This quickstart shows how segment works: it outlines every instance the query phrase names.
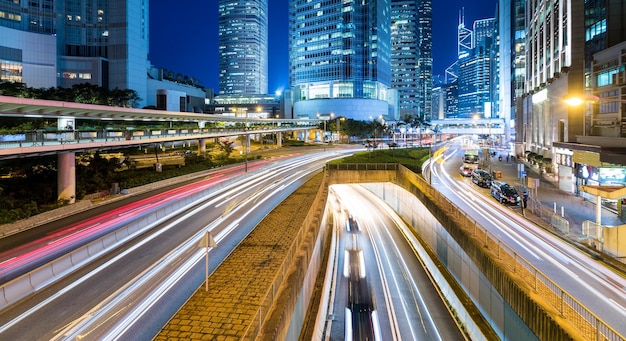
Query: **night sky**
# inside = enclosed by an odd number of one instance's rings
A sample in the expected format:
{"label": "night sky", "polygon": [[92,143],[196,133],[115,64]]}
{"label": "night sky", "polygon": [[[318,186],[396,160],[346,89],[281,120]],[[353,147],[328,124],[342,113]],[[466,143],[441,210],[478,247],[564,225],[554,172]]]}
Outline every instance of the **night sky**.
{"label": "night sky", "polygon": [[[201,85],[218,90],[218,0],[187,0],[177,5],[167,0],[151,0],[149,4],[150,8],[150,59],[153,65],[164,68],[199,79]],[[465,8],[465,26],[471,28],[473,20],[494,17],[497,0],[432,0],[433,6],[433,75],[443,74],[446,67],[453,63],[456,58],[456,29],[458,24],[460,8]],[[269,93],[288,87],[288,0],[269,0]]]}

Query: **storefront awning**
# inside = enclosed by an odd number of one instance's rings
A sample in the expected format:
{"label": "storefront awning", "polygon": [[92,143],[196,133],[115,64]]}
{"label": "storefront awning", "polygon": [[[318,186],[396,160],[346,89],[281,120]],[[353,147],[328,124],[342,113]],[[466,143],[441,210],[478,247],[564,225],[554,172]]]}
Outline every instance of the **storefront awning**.
{"label": "storefront awning", "polygon": [[609,199],[617,199],[622,197],[626,197],[626,187],[622,186],[582,186],[582,190],[587,193],[604,198]]}

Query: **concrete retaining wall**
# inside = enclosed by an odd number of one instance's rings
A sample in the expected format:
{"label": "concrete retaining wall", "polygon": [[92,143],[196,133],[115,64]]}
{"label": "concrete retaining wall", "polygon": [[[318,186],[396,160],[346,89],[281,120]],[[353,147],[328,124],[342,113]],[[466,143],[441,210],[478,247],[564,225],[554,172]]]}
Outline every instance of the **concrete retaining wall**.
{"label": "concrete retaining wall", "polygon": [[[400,167],[396,183],[415,196],[432,214],[458,246],[467,256],[475,266],[480,275],[494,287],[502,298],[538,338],[542,340],[561,340],[582,339],[581,335],[576,334],[557,314],[543,303],[538,302],[531,289],[517,281],[514,276],[485,250],[484,244],[475,237],[469,236],[459,224],[457,217],[465,214],[454,207],[441,207],[436,204],[434,198],[438,193],[433,189],[421,178],[404,167]],[[482,302],[483,304],[492,306],[495,302]],[[516,332],[510,333],[505,332],[506,335],[514,336]],[[498,320],[497,314],[493,314],[492,319]],[[501,325],[506,324],[501,315]],[[443,259],[443,263],[450,263]]]}
{"label": "concrete retaining wall", "polygon": [[[433,248],[444,264],[457,263],[453,266],[460,270],[460,278],[464,277],[474,284],[467,289],[471,295],[482,288],[494,288],[494,292],[479,296],[482,301],[477,303],[491,308],[487,312],[493,315],[487,318],[494,322],[499,334],[510,340],[523,339],[534,336],[542,340],[568,340],[582,338],[570,328],[565,327],[566,323],[551,310],[534,299],[532,290],[517,282],[513,276],[484,250],[484,245],[474,237],[467,235],[454,217],[465,214],[454,207],[441,207],[433,200],[437,194],[422,178],[401,166],[394,170],[340,170],[336,168],[326,169],[326,186],[336,183],[394,182],[419,200],[434,219],[430,222],[419,221],[427,228],[432,230],[438,226],[446,231],[449,241],[442,242],[441,235],[432,232],[423,236]],[[272,312],[263,325],[263,333],[257,338],[263,340],[284,339],[288,334],[290,316],[298,320],[304,317],[294,315],[296,307],[307,307],[300,301],[303,287],[309,287],[310,283],[304,284],[308,274],[318,270],[319,266],[311,267],[312,259],[317,260],[322,256],[313,252],[322,235],[314,232],[314,227],[306,227],[313,229],[307,236],[312,242],[303,244],[302,254],[290,269],[289,280],[284,283],[272,308]],[[504,325],[515,319],[515,314],[529,329],[516,326],[508,327]],[[320,218],[323,204],[310,209],[319,213]],[[390,194],[381,197],[393,198],[397,193]],[[451,253],[447,250],[456,249],[457,253]],[[404,219],[417,221],[409,216]],[[461,262],[462,258],[470,260]],[[305,313],[300,310],[297,315]]]}

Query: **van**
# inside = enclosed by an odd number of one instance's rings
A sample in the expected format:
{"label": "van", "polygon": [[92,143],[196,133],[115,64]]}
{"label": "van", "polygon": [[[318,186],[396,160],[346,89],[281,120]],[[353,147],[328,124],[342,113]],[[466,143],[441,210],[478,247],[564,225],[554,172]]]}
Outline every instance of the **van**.
{"label": "van", "polygon": [[472,182],[477,185],[481,187],[488,188],[490,187],[492,181],[492,177],[491,176],[487,171],[480,169],[474,169],[471,174]]}
{"label": "van", "polygon": [[520,201],[520,198],[515,188],[504,182],[498,181],[493,181],[491,184],[491,195],[502,204],[519,205]]}

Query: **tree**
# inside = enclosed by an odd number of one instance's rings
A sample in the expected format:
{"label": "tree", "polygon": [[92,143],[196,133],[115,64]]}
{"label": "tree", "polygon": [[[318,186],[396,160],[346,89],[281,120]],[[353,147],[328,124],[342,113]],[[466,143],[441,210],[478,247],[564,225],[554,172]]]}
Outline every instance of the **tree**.
{"label": "tree", "polygon": [[221,140],[223,141],[218,141],[218,147],[220,151],[220,159],[228,159],[234,150],[233,146],[234,142],[227,140]]}
{"label": "tree", "polygon": [[434,134],[433,139],[433,144],[436,144],[437,142],[437,134],[442,131],[442,126],[438,124],[437,124],[433,126],[432,125],[431,130],[432,130]]}
{"label": "tree", "polygon": [[23,95],[27,93],[27,88],[24,83],[16,82],[4,81],[0,81],[0,95],[4,96],[21,97],[26,97]]}

